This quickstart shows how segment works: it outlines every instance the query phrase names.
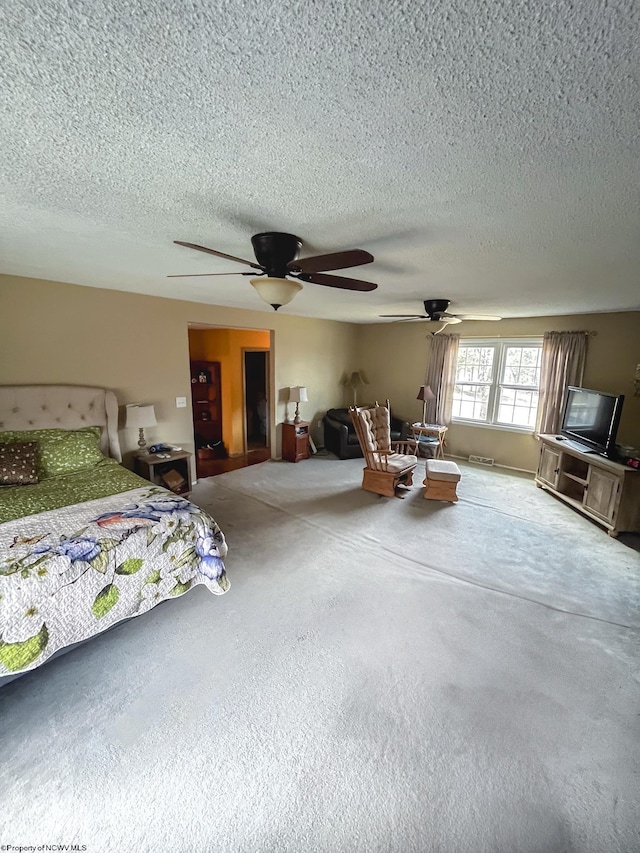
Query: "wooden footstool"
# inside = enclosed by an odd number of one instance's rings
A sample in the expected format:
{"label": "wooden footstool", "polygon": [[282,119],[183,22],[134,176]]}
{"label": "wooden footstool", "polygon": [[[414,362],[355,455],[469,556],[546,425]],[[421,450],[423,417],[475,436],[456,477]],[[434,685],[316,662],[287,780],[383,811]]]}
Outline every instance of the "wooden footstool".
{"label": "wooden footstool", "polygon": [[424,499],[429,499],[453,502],[458,502],[458,497],[456,491],[457,484],[461,478],[460,470],[455,462],[446,460],[427,459],[425,465],[426,470]]}

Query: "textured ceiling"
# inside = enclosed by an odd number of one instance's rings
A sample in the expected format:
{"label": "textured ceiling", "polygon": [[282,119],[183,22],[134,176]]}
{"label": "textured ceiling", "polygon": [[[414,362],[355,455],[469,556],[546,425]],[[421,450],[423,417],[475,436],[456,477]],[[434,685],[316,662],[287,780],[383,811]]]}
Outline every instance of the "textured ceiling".
{"label": "textured ceiling", "polygon": [[309,284],[283,312],[361,322],[376,321],[378,313],[415,312],[428,297],[450,297],[451,311],[526,316],[640,309],[640,4],[613,0],[559,0],[551,5],[532,0],[393,2],[386,0],[305,0],[287,5],[267,0],[104,2],[92,0],[7,0],[2,8],[3,55],[0,78],[4,100],[1,146],[3,180],[1,272],[249,308],[266,308],[243,276],[167,280],[170,273],[224,272],[242,267],[171,244],[178,238],[251,259],[250,236],[260,230],[289,230],[303,238],[309,254],[359,246],[375,254],[376,263],[345,273],[379,283],[375,293],[354,294]]}

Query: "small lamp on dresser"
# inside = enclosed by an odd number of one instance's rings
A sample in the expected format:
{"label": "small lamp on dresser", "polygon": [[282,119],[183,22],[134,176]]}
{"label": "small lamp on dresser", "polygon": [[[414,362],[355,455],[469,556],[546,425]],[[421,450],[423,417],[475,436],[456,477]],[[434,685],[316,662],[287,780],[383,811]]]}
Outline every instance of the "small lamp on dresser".
{"label": "small lamp on dresser", "polygon": [[146,441],[144,433],[144,428],[157,425],[154,406],[150,404],[127,404],[126,409],[126,415],[125,428],[137,428],[139,431],[138,445],[139,449],[138,453],[144,455],[148,454]]}

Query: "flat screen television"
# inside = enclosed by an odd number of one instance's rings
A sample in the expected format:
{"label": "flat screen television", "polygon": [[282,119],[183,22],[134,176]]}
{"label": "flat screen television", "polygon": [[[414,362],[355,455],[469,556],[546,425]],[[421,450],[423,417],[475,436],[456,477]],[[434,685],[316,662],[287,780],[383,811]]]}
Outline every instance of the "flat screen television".
{"label": "flat screen television", "polygon": [[588,449],[613,459],[616,454],[616,438],[625,395],[614,395],[593,390],[569,386],[566,393],[561,430],[562,435],[579,443]]}

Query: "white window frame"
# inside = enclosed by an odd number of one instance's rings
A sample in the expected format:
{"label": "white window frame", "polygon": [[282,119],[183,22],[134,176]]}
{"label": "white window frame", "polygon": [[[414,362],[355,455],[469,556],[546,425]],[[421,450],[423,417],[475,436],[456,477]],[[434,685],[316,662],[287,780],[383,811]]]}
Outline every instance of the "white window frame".
{"label": "white window frame", "polygon": [[495,352],[493,365],[494,369],[492,383],[485,383],[480,381],[464,383],[455,382],[454,384],[489,385],[489,398],[487,408],[487,420],[483,421],[456,416],[452,416],[452,423],[471,426],[521,433],[533,434],[534,427],[497,423],[500,394],[498,393],[501,387],[529,391],[533,390],[531,386],[520,386],[507,383],[501,381],[505,367],[506,351],[508,347],[538,347],[542,349],[543,337],[532,338],[460,338],[459,347],[493,347]]}

